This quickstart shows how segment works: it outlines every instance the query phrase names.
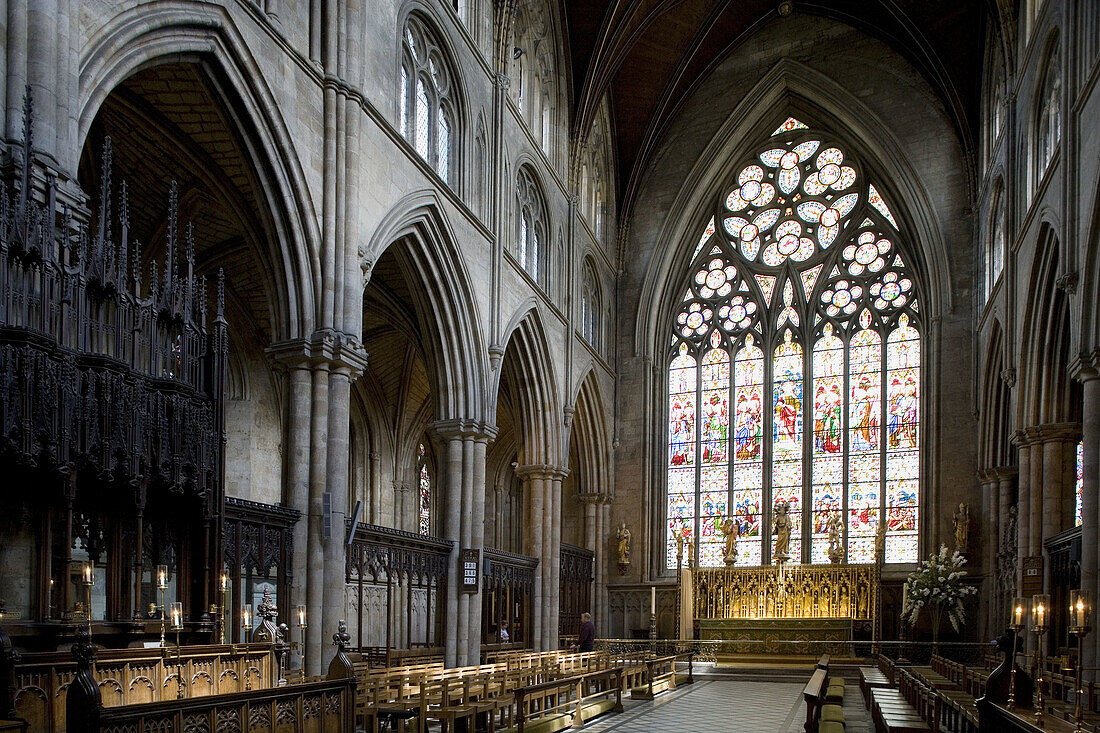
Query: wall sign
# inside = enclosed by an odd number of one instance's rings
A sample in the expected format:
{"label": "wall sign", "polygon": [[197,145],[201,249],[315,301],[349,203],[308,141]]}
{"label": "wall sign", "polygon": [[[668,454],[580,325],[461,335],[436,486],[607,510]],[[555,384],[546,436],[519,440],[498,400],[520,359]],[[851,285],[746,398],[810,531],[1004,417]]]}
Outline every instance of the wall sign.
{"label": "wall sign", "polygon": [[1020,592],[1021,596],[1030,599],[1032,595],[1043,593],[1043,560],[1042,556],[1027,556],[1022,559],[1021,586]]}
{"label": "wall sign", "polygon": [[477,593],[479,589],[480,571],[480,551],[477,549],[462,549],[459,556],[460,574],[460,591],[468,593]]}

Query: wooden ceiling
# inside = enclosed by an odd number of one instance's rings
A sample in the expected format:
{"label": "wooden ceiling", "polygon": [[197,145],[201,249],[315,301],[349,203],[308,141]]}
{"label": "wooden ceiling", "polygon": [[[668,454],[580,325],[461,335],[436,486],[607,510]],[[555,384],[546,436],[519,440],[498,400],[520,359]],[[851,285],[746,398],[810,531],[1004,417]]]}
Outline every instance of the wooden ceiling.
{"label": "wooden ceiling", "polygon": [[671,117],[709,71],[738,48],[764,24],[781,20],[780,5],[795,14],[814,15],[846,23],[889,45],[911,63],[940,96],[953,121],[964,148],[970,150],[977,130],[985,23],[991,0],[766,0],[614,0],[602,3],[591,0],[563,0],[577,130],[588,130],[604,92],[609,92],[615,135],[620,202],[628,209],[635,185]]}

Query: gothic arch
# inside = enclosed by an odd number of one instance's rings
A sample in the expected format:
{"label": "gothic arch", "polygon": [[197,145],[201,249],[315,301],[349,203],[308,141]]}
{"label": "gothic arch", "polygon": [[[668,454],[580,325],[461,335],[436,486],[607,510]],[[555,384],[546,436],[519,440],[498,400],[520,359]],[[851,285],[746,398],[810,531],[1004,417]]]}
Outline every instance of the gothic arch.
{"label": "gothic arch", "polygon": [[236,128],[242,136],[246,157],[263,185],[259,186],[273,230],[267,238],[273,244],[272,259],[278,266],[278,276],[274,278],[276,313],[273,333],[276,339],[305,336],[312,333],[320,316],[316,293],[320,292],[320,233],[315,224],[318,219],[291,136],[284,123],[277,103],[263,80],[265,76],[223,9],[210,6],[191,8],[184,12],[174,7],[142,5],[119,14],[112,24],[94,37],[94,43],[81,50],[78,114],[78,140],[85,141],[94,118],[109,94],[126,79],[145,68],[168,63],[192,62],[207,65],[224,78],[225,88],[213,77],[227,112],[235,115]]}
{"label": "gothic arch", "polygon": [[612,490],[610,475],[610,433],[600,388],[590,364],[574,398],[574,411],[570,438],[576,442],[579,463],[575,466],[569,466],[571,476],[579,494],[608,496]]}
{"label": "gothic arch", "polygon": [[456,237],[435,192],[426,190],[410,194],[399,201],[381,221],[368,243],[365,257],[368,268],[389,248],[397,246],[400,263],[409,280],[419,286],[414,292],[417,314],[422,323],[430,328],[425,329],[424,357],[429,366],[437,420],[471,419],[493,423],[493,407],[488,397],[486,351],[484,334],[480,324],[480,313]]}
{"label": "gothic arch", "polygon": [[505,380],[509,380],[509,389],[517,403],[519,418],[521,465],[537,464],[557,467],[564,463],[561,424],[563,414],[543,318],[538,307],[525,304],[514,317],[504,333],[505,353],[498,377],[497,392],[498,396]]}
{"label": "gothic arch", "polygon": [[664,349],[667,330],[661,327],[675,298],[690,255],[710,217],[714,193],[732,180],[744,155],[789,115],[832,131],[872,171],[884,194],[893,204],[901,227],[910,233],[915,270],[926,278],[922,294],[926,316],[935,317],[953,308],[948,251],[939,228],[931,195],[909,161],[909,155],[888,124],[852,94],[821,73],[789,59],[779,61],[744,98],[719,127],[685,179],[668,210],[676,213],[662,222],[654,258],[642,284],[633,341],[637,353],[653,357]]}
{"label": "gothic arch", "polygon": [[980,418],[982,439],[979,454],[979,468],[987,469],[1010,465],[1012,452],[1010,442],[1012,430],[1011,391],[1004,377],[1004,333],[999,321],[994,319],[991,326],[980,388],[982,409]]}

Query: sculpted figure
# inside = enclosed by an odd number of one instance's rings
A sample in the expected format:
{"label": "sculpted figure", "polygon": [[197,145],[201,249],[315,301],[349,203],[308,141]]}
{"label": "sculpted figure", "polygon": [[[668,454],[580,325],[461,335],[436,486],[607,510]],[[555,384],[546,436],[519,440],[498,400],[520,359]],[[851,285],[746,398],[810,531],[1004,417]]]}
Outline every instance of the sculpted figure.
{"label": "sculpted figure", "polygon": [[843,558],[843,551],[841,539],[841,517],[839,513],[832,513],[827,521],[828,535],[828,544],[827,555],[831,563],[837,564],[841,562]]}
{"label": "sculpted figure", "polygon": [[727,566],[731,566],[735,564],[737,555],[737,542],[740,532],[740,526],[739,521],[732,516],[728,516],[720,525],[720,529],[724,537],[725,542],[724,549],[724,560]]}
{"label": "sculpted figure", "polygon": [[618,561],[620,565],[629,565],[630,561],[630,549],[631,533],[624,521],[620,526],[617,532],[618,547],[617,548],[619,560]]}
{"label": "sculpted figure", "polygon": [[961,552],[965,552],[967,548],[969,521],[969,514],[967,505],[961,502],[953,517],[956,549]]}
{"label": "sculpted figure", "polygon": [[789,559],[790,536],[792,529],[792,521],[789,514],[789,509],[786,503],[777,503],[774,508],[775,514],[773,533],[776,539],[774,558],[777,562],[783,562]]}

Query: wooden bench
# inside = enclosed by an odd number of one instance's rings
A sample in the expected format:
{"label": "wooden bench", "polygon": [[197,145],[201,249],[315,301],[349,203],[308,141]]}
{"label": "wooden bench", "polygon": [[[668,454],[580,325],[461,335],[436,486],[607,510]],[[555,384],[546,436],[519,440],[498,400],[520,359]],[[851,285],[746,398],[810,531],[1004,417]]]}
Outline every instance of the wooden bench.
{"label": "wooden bench", "polygon": [[892,686],[891,682],[881,670],[876,667],[861,667],[858,669],[860,689],[865,703],[865,707],[869,710],[871,705],[871,690],[874,688],[887,688]]}
{"label": "wooden bench", "polygon": [[824,705],[827,690],[828,672],[827,668],[818,668],[813,672],[802,693],[806,706],[806,720],[804,726],[806,733],[817,733],[821,710]]}
{"label": "wooden bench", "polygon": [[506,729],[503,733],[552,733],[569,728],[577,729],[594,718],[606,712],[622,712],[622,670],[618,667],[559,679],[515,689],[514,696],[516,713],[514,726]]}
{"label": "wooden bench", "polygon": [[[679,685],[694,683],[693,668],[693,653],[677,654],[646,660],[646,683],[635,687],[631,689],[631,698],[652,700],[656,695],[666,691],[673,690]],[[677,673],[676,664],[678,660],[686,661],[688,669],[687,673]]]}
{"label": "wooden bench", "polygon": [[872,719],[878,733],[919,733],[927,731],[938,732],[939,699],[935,691],[922,684],[904,668],[897,670],[898,688],[872,688]]}

